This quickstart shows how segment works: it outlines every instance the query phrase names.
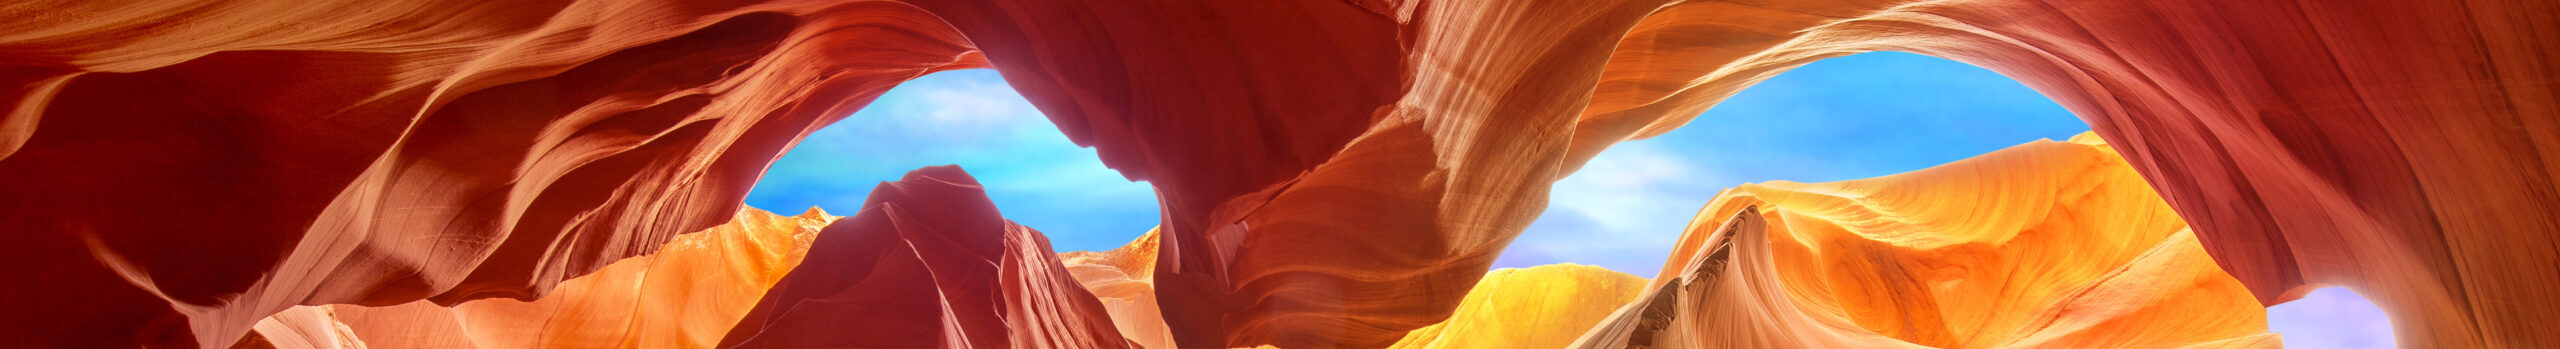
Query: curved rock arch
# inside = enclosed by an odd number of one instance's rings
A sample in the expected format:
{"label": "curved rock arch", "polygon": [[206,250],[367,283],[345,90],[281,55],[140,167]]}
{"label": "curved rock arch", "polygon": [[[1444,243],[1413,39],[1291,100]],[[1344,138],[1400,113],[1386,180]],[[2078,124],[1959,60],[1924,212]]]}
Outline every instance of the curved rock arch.
{"label": "curved rock arch", "polygon": [[38,3],[1,9],[0,83],[15,100],[0,129],[0,216],[6,248],[1,278],[46,287],[0,291],[11,303],[0,337],[24,343],[224,345],[260,318],[293,305],[522,297],[728,217],[762,168],[799,136],[840,118],[897,82],[937,70],[993,66],[1077,142],[1099,148],[1106,164],[1158,186],[1165,212],[1158,292],[1178,341],[1186,346],[1385,345],[1406,330],[1437,322],[1543,205],[1546,186],[1613,142],[1662,133],[1748,83],[1813,59],[1879,48],[1917,52],[1989,67],[2037,88],[2091,122],[2190,220],[2214,257],[2266,302],[2280,302],[2315,284],[2349,284],[2393,313],[2404,343],[2442,347],[2560,345],[2529,325],[2549,320],[2559,213],[2560,129],[2547,34],[2554,3],[2491,0],[2332,4],[2183,1],[1674,2],[1668,1],[1315,1],[1138,3],[1114,1],[547,1]]}
{"label": "curved rock arch", "polygon": [[[1753,7],[1720,2],[1688,3],[1665,8],[1637,24],[1610,63],[1651,69],[1606,76],[1577,136],[1597,136],[1593,146],[1576,143],[1577,162],[1615,138],[1657,135],[1747,84],[1812,60],[1872,50],[1908,51],[1972,63],[2017,78],[2067,106],[2113,143],[2125,146],[2127,157],[2191,223],[2216,260],[2268,304],[2284,302],[2326,284],[2369,290],[2391,312],[2404,344],[2436,348],[2549,342],[2523,326],[2539,316],[2512,310],[2560,307],[2486,300],[2535,298],[2542,281],[2518,265],[2548,264],[2560,255],[2499,247],[2551,245],[2559,228],[2550,218],[2500,219],[2491,216],[2554,208],[2550,158],[2539,151],[2552,145],[2548,102],[2529,100],[2552,90],[2515,81],[2548,81],[2547,68],[2504,56],[2540,57],[2517,50],[2526,39],[2509,35],[2529,23],[2416,18],[2480,10],[2446,3],[2385,5],[2173,2],[2072,2],[1921,1],[1863,10],[1810,5],[1805,8]],[[1754,11],[1793,15],[1818,24],[1752,42],[1698,34],[1734,30],[1729,13]],[[2515,171],[2472,182],[2471,171]],[[2445,197],[2497,197],[2493,204]],[[2455,135],[2493,139],[2455,140],[2422,138]],[[2440,86],[2446,89],[2415,90],[2396,86]],[[2520,168],[2490,170],[2502,161]]]}

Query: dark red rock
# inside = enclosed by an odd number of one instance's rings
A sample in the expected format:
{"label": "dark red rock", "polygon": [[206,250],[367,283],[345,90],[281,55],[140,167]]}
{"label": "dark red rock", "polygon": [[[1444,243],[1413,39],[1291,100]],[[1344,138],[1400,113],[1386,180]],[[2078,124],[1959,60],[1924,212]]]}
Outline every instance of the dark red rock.
{"label": "dark red rock", "polygon": [[214,347],[229,344],[262,318],[300,303],[390,305],[431,298],[447,305],[479,297],[535,298],[557,283],[727,220],[765,167],[800,136],[849,113],[892,85],[929,72],[986,65],[956,33],[913,6],[880,2],[797,2],[748,8],[674,1],[348,2],[68,2],[9,5],[0,31],[0,85],[12,102],[0,130],[0,253],[0,274],[0,280],[46,286],[1,290],[0,341],[36,347]]}
{"label": "dark red rock", "polygon": [[830,347],[929,348],[1127,348],[1129,343],[1121,338],[1100,302],[1070,275],[1043,235],[1002,218],[977,182],[956,166],[933,166],[913,171],[898,181],[879,184],[858,214],[838,220],[822,231],[802,263],[783,277],[720,343],[722,348],[807,348]]}
{"label": "dark red rock", "polygon": [[[1072,0],[853,1],[104,1],[42,0],[0,8],[0,160],[0,263],[0,280],[38,287],[0,288],[0,341],[35,346],[226,346],[263,318],[292,306],[538,297],[554,284],[726,220],[763,168],[800,136],[843,117],[892,85],[932,71],[993,66],[1076,141],[1097,147],[1108,165],[1156,185],[1166,212],[1155,279],[1168,326],[1183,346],[1379,346],[1442,318],[1544,204],[1547,186],[1611,144],[1683,127],[1696,112],[1764,77],[1816,59],[1873,50],[1905,50],[1965,61],[2017,78],[2071,108],[2120,149],[2188,221],[2220,264],[2270,304],[2323,284],[2352,286],[2394,315],[2404,345],[2433,347],[2560,346],[2541,325],[2560,321],[2560,216],[2560,47],[2560,3],[2539,0],[2282,2],[2180,0],[1679,2],[1662,0],[1124,2]],[[1699,127],[1749,127],[1717,119]]]}

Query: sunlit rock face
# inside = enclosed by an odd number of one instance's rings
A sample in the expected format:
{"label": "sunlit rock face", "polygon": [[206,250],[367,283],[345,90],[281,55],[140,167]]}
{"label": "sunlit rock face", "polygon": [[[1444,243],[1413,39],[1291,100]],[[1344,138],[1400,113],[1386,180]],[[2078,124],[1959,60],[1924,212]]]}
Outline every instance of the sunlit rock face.
{"label": "sunlit rock face", "polygon": [[1003,219],[975,180],[955,166],[934,166],[913,171],[898,181],[881,183],[859,212],[828,226],[809,250],[805,260],[777,283],[718,342],[722,348],[827,348],[850,347],[916,348],[1128,348],[1130,343],[1121,337],[1105,307],[1074,278],[1038,232]]}
{"label": "sunlit rock face", "polygon": [[[346,305],[294,308],[260,322],[255,333],[277,343],[270,324],[302,324],[310,310],[324,309],[330,320],[343,322],[344,334],[334,338],[361,344],[359,338],[374,338],[369,348],[387,349],[552,348],[711,348],[753,307],[761,296],[804,258],[821,228],[838,218],[815,208],[797,216],[782,216],[746,207],[730,222],[704,231],[680,236],[652,254],[621,260],[586,276],[567,280],[547,296],[530,302],[507,299],[478,300],[449,308],[423,302],[381,308]],[[359,348],[344,346],[311,346],[313,348]]]}
{"label": "sunlit rock face", "polygon": [[1604,320],[1617,308],[1632,301],[1643,289],[1645,280],[1637,276],[1593,266],[1573,264],[1554,264],[1527,268],[1499,269],[1488,273],[1466,296],[1449,320],[1413,331],[1389,348],[1406,349],[1530,348],[1564,348],[1589,329]]}
{"label": "sunlit rock face", "polygon": [[1159,231],[1152,230],[1125,246],[1107,251],[1077,251],[1060,253],[1060,260],[1073,277],[1100,300],[1123,337],[1146,348],[1174,348],[1171,334],[1155,298],[1152,275],[1158,247]]}
{"label": "sunlit rock face", "polygon": [[2560,106],[2549,83],[2560,79],[2549,58],[2556,51],[2539,35],[2560,26],[2524,18],[2560,14],[2560,3],[2529,1],[2412,1],[2310,4],[2273,2],[2163,1],[1931,1],[1746,3],[1707,1],[1656,7],[1648,1],[1616,45],[1576,133],[1574,159],[1583,159],[1625,135],[1646,136],[1687,124],[1687,118],[1754,81],[1806,62],[1862,50],[1909,51],[1971,63],[2019,80],[2061,103],[2120,148],[2127,159],[2188,223],[2210,256],[2265,304],[2279,303],[2326,284],[2354,288],[2390,313],[2402,347],[2560,347],[2560,335],[2532,324],[2560,321],[2560,280],[2546,271],[2560,263],[2560,251],[2525,246],[2560,246],[2560,187]]}
{"label": "sunlit rock face", "polygon": [[[248,1],[35,1],[0,8],[0,93],[9,101],[0,131],[0,266],[0,280],[32,287],[0,289],[0,341],[43,347],[229,346],[270,316],[298,305],[456,303],[489,298],[537,299],[566,281],[728,220],[759,172],[796,138],[843,117],[895,83],[932,71],[993,66],[1076,142],[1097,147],[1105,164],[1157,186],[1165,214],[1149,284],[1177,347],[1381,347],[1448,318],[1502,250],[1542,209],[1548,185],[1616,142],[1663,133],[1753,82],[1812,60],[1872,50],[1912,51],[1977,64],[2023,81],[2086,118],[2190,224],[2201,246],[2264,305],[2328,283],[2354,288],[2394,315],[2402,343],[2418,347],[2560,347],[2560,298],[2550,266],[2560,264],[2560,126],[2552,1],[1911,0],[1750,2],[1649,0],[1147,2],[1071,0],[821,1],[802,0]],[[1697,127],[1750,127],[1738,120]]]}
{"label": "sunlit rock face", "polygon": [[0,84],[11,105],[0,126],[0,216],[6,265],[54,265],[0,270],[0,280],[49,286],[6,291],[0,341],[35,347],[218,347],[230,344],[263,318],[296,305],[351,304],[386,306],[430,299],[446,306],[484,297],[534,299],[568,279],[655,249],[677,236],[728,222],[760,171],[798,137],[850,112],[893,84],[931,71],[985,66],[946,24],[911,6],[885,2],[699,3],[683,1],[363,1],[317,2],[161,1],[127,2],[49,1],[16,3],[1,10]]}
{"label": "sunlit rock face", "polygon": [[451,309],[426,302],[415,302],[395,306],[371,307],[348,305],[318,306],[328,309],[347,325],[358,340],[367,340],[367,347],[371,349],[477,349],[477,339],[469,335],[458,317]]}
{"label": "sunlit rock face", "polygon": [[251,333],[232,345],[232,349],[364,349],[369,347],[355,335],[349,326],[341,322],[335,312],[326,307],[303,306],[292,308],[269,317],[258,322]]}
{"label": "sunlit rock face", "polygon": [[2215,265],[2186,225],[2113,150],[2089,133],[2068,142],[2039,141],[1932,168],[1871,179],[1815,184],[1780,182],[1744,185],[1726,192],[1701,211],[1649,293],[1577,343],[1586,348],[1654,347],[1659,348],[1742,347],[2076,348],[2279,347],[2275,335],[2266,332],[2265,313],[2246,288]]}
{"label": "sunlit rock face", "polygon": [[[750,208],[739,213],[734,221],[702,232],[680,236],[654,254],[626,259],[589,275],[567,281],[548,296],[531,302],[502,299],[479,300],[448,308],[422,302],[379,308],[349,306],[297,307],[261,322],[251,341],[271,341],[283,347],[303,338],[344,339],[353,343],[360,337],[378,338],[373,348],[463,349],[474,348],[713,348],[759,304],[764,295],[808,256],[822,229],[840,218],[815,209],[798,216],[781,216]],[[1064,267],[1080,275],[1092,267],[1142,270],[1152,259],[1152,234],[1122,249],[1103,252],[1069,252]],[[1152,302],[1131,304],[1129,297],[1143,302],[1151,298],[1140,277],[1137,288],[1096,286],[1095,290],[1120,291],[1105,299],[1111,318],[1154,319],[1123,324],[1151,324],[1154,341],[1166,341],[1163,323],[1153,316]],[[742,342],[724,347],[804,347],[832,339],[860,347],[898,343],[864,338],[790,338],[791,334],[760,334],[759,342]],[[328,329],[318,325],[270,329],[271,324],[304,324],[325,308],[331,321],[343,320],[354,328],[336,337],[311,336],[306,328]],[[1008,323],[1028,323],[1039,318],[1074,318],[1039,313],[1069,309],[1026,305],[1021,319],[1008,318]],[[1083,342],[1038,342],[1018,347],[1095,347]],[[804,311],[869,316],[879,314],[860,308]],[[834,266],[816,266],[798,272],[815,275],[844,271]],[[1018,292],[1064,292],[1053,279],[1046,288],[1030,287]],[[869,333],[865,328],[820,328],[825,333]],[[898,183],[901,189],[967,178]],[[964,269],[976,263],[944,264],[938,271]],[[1026,254],[1047,249],[1021,241]],[[857,324],[885,327],[899,323],[877,321]],[[810,276],[790,288],[813,287]],[[1021,298],[1031,305],[1046,303],[1043,299]],[[1054,271],[1021,275],[1055,277]],[[363,348],[350,345],[311,348]],[[956,171],[935,173],[946,176],[959,175]],[[926,230],[929,234],[956,230]],[[951,292],[963,298],[970,292]],[[298,337],[276,337],[277,332]],[[840,257],[819,257],[842,262]],[[1068,295],[1048,295],[1062,300]],[[814,324],[837,327],[844,324]]]}
{"label": "sunlit rock face", "polygon": [[549,295],[531,302],[502,299],[481,300],[454,306],[452,311],[478,348],[710,348],[753,308],[765,292],[796,267],[807,254],[820,229],[838,218],[815,208],[799,216],[781,216],[746,207],[729,223],[701,232],[679,236],[653,254],[625,259],[588,275],[565,281]]}

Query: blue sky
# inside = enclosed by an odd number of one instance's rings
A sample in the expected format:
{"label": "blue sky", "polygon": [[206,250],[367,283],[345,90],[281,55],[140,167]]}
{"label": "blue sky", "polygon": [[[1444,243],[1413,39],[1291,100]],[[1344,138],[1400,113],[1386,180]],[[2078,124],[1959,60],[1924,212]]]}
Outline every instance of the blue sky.
{"label": "blue sky", "polygon": [[1119,247],[1155,226],[1159,217],[1154,192],[1146,183],[1132,182],[1101,164],[1094,150],[1076,146],[992,70],[977,69],[936,73],[898,86],[847,119],[808,136],[774,164],[745,200],[749,206],[793,215],[814,205],[839,215],[850,215],[860,208],[872,188],[880,182],[896,180],[909,171],[925,166],[957,164],[979,180],[1005,217],[1044,232],[1058,251],[1103,250]]}
{"label": "blue sky", "polygon": [[1957,62],[1906,53],[1867,53],[1818,61],[1771,78],[1721,102],[1684,127],[1658,137],[1621,143],[1603,152],[1581,170],[1556,183],[1548,209],[1505,253],[1496,267],[1521,267],[1566,262],[1597,265],[1639,275],[1655,275],[1687,223],[1719,190],[1744,183],[1777,180],[1820,182],[1866,178],[1917,170],[2040,139],[2066,139],[2090,128],[2057,104],[2021,84],[1983,69]]}
{"label": "blue sky", "polygon": [[[1639,275],[1654,275],[1687,222],[1718,190],[1743,183],[1776,180],[1819,182],[1866,178],[1920,169],[2039,139],[2065,139],[2089,127],[2047,98],[2008,78],[1962,63],[1907,53],[1868,53],[1818,61],[1769,79],[1722,102],[1685,127],[1656,138],[1622,143],[1599,155],[1581,171],[1557,183],[1548,210],[1497,260],[1496,267],[1521,267],[1566,262],[1595,265]],[[959,164],[982,182],[1004,216],[1046,233],[1059,251],[1114,249],[1155,226],[1158,216],[1153,190],[1103,167],[1092,150],[1075,146],[991,70],[966,70],[934,74],[900,85],[845,121],[815,133],[775,163],[745,202],[751,206],[788,214],[818,205],[842,216],[857,209],[873,186],[924,165]],[[2388,348],[2390,336],[2380,311],[2343,289],[2328,289],[2270,310],[2271,325],[2298,348]]]}

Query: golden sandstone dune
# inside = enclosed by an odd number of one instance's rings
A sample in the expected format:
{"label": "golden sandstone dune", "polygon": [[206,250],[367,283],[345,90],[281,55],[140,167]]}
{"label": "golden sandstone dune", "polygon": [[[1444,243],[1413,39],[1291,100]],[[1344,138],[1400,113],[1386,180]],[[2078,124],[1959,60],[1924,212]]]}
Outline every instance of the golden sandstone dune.
{"label": "golden sandstone dune", "polygon": [[1514,348],[1562,348],[1572,343],[1582,332],[1606,319],[1614,309],[1633,300],[1643,290],[1644,278],[1593,266],[1573,264],[1553,264],[1526,268],[1500,269],[1490,272],[1470,291],[1448,321],[1415,330],[1389,348],[1410,349]]}
{"label": "golden sandstone dune", "polygon": [[[963,347],[1098,347],[1089,342],[1058,342],[1059,338],[1078,338],[1079,328],[1025,328],[1045,323],[1037,317],[1091,313],[1098,322],[1104,312],[1049,309],[1053,307],[1099,307],[1072,301],[1082,290],[1059,288],[1074,283],[1056,267],[1042,269],[1039,262],[1057,263],[1057,257],[1013,258],[1048,254],[1036,232],[1004,221],[977,221],[930,214],[959,212],[992,218],[992,207],[982,195],[970,200],[975,184],[953,167],[920,169],[906,181],[883,184],[861,215],[837,218],[815,208],[799,216],[779,216],[748,207],[728,224],[678,238],[651,255],[625,259],[589,275],[565,281],[553,293],[531,302],[502,299],[481,300],[445,308],[421,302],[387,308],[297,307],[261,322],[254,336],[233,347],[359,348],[364,337],[396,339],[370,348],[642,348],[915,346],[899,339],[955,340]],[[1009,251],[1000,266],[949,262],[951,258],[974,258],[991,247]],[[1002,317],[916,328],[905,317],[962,318],[993,314]],[[878,239],[915,239],[888,251],[846,250]],[[941,306],[940,312],[899,312],[907,317],[884,315],[880,308],[907,310],[913,305]],[[929,284],[903,284],[908,272],[927,273]],[[828,283],[830,277],[893,276],[857,279],[858,283]],[[830,331],[837,336],[774,335],[799,331]],[[840,292],[840,286],[858,290],[897,289],[922,292]],[[1001,295],[1006,302],[971,301],[972,295]],[[1108,262],[1148,263],[1142,253]],[[826,265],[799,267],[808,258],[817,258]],[[299,344],[337,339],[340,345]],[[270,329],[270,323],[310,324]],[[1092,337],[1118,344],[1117,336]],[[993,312],[971,311],[970,307],[992,307]],[[970,232],[970,225],[997,230]],[[1128,250],[1147,248],[1142,239]],[[421,340],[460,338],[468,342]],[[1161,333],[1161,319],[1150,327]],[[880,264],[860,263],[888,257]],[[835,329],[849,325],[860,330]]]}
{"label": "golden sandstone dune", "polygon": [[[286,316],[311,309],[327,309],[335,320],[353,328],[346,338],[373,338],[372,349],[548,348],[710,348],[755,305],[756,300],[803,260],[820,230],[839,218],[814,208],[798,216],[782,216],[746,207],[730,222],[698,233],[679,236],[653,254],[621,260],[591,274],[565,281],[549,294],[530,302],[505,299],[482,300],[446,308],[422,302],[384,308],[341,306],[292,308]],[[267,322],[261,322],[258,334],[267,335]],[[290,319],[281,314],[267,321]]]}
{"label": "golden sandstone dune", "polygon": [[2275,335],[2266,332],[2265,313],[2244,287],[2213,264],[2186,225],[2112,149],[2086,133],[2068,142],[2039,141],[1928,169],[1878,178],[1818,184],[1779,182],[1745,185],[1728,191],[1700,212],[1644,300],[1629,305],[1577,344],[1586,348],[1652,347],[1661,348],[1742,347],[2089,348],[2278,347]]}
{"label": "golden sandstone dune", "polygon": [[[2536,0],[2285,1],[2079,0],[1684,1],[1680,0],[1303,1],[935,0],[185,0],[151,1],[33,0],[0,5],[0,267],[0,309],[0,342],[35,347],[225,347],[295,307],[330,305],[343,320],[379,312],[447,329],[467,325],[420,309],[348,308],[532,297],[731,219],[760,172],[801,136],[846,117],[893,85],[935,71],[993,67],[1077,143],[1096,147],[1106,165],[1155,186],[1164,211],[1155,257],[1144,277],[1174,347],[1384,347],[1454,314],[1497,256],[1543,207],[1551,184],[1615,143],[1685,127],[1750,127],[1748,122],[1688,119],[1756,81],[1813,60],[1881,49],[1921,53],[1984,66],[2038,89],[2090,123],[2189,227],[2200,248],[2260,305],[2280,303],[2322,285],[2350,286],[2390,313],[2405,347],[2560,347],[2560,276],[2560,91],[2559,2]],[[1965,324],[1963,306],[1878,315],[1859,311],[1926,303],[1842,296],[1841,324],[1901,324],[1870,332],[1941,346],[2042,339],[2005,316]],[[1093,331],[1112,305],[1041,308],[1017,316],[1093,336],[1151,331]],[[1779,284],[1755,281],[1699,289],[1799,303]],[[1031,271],[1052,272],[1029,247],[954,261],[1005,260]],[[1065,280],[1060,270],[1033,286],[1067,295],[1108,280]],[[1763,316],[1762,326],[1828,326],[1816,319]],[[1120,291],[1120,312],[1143,312],[1140,297]],[[2127,271],[2181,273],[2201,266],[2166,264]],[[2163,330],[2167,339],[2200,339],[2222,335]],[[1719,297],[1702,306],[1762,309]],[[961,319],[917,315],[915,327]]]}
{"label": "golden sandstone dune", "polygon": [[566,281],[550,294],[530,302],[505,299],[489,299],[457,305],[452,310],[479,348],[701,348],[713,346],[778,281],[802,262],[821,229],[839,218],[814,208],[798,216],[781,216],[746,207],[729,223],[701,232],[679,236],[651,255],[623,259],[591,274]]}

